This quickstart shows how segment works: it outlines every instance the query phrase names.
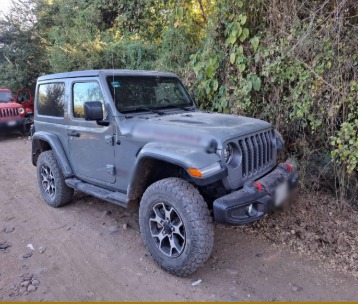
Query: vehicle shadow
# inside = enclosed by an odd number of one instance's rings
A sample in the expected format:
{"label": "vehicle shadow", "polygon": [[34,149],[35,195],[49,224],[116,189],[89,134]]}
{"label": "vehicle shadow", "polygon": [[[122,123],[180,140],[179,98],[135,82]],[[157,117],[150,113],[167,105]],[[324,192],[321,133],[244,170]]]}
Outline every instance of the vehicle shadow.
{"label": "vehicle shadow", "polygon": [[15,130],[5,131],[7,130],[0,130],[0,142],[11,141],[12,141],[15,139],[26,139],[29,137],[24,135],[23,135],[21,131]]}

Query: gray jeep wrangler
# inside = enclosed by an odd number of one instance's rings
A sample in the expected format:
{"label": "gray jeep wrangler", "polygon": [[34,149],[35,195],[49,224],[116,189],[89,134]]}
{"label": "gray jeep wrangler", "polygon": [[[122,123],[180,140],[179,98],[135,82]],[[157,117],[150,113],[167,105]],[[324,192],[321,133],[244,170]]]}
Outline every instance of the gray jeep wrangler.
{"label": "gray jeep wrangler", "polygon": [[130,203],[139,203],[139,220],[140,230],[145,246],[157,263],[172,274],[184,276],[192,273],[207,260],[211,253],[214,239],[213,219],[217,223],[240,225],[258,220],[284,201],[297,183],[298,177],[296,166],[290,160],[280,164],[276,163],[277,151],[283,148],[283,140],[279,133],[267,122],[251,118],[200,111],[175,74],[149,71],[111,70],[91,70],[41,76],[37,81],[34,124],[32,131],[32,162],[37,168],[37,179],[43,199],[51,206],[58,207],[69,203],[77,190],[125,207]]}

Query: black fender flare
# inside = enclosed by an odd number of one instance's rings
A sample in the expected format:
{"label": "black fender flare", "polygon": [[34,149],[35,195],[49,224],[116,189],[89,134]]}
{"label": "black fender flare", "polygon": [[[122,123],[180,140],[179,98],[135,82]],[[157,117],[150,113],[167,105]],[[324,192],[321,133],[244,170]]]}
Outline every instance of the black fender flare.
{"label": "black fender flare", "polygon": [[[135,162],[133,173],[130,179],[127,190],[129,197],[138,197],[136,183],[136,177],[142,175],[141,169],[143,169],[141,166],[142,162],[147,160],[160,161],[181,168],[186,172],[188,168],[202,168],[204,167],[220,161],[220,157],[214,153],[209,153],[204,150],[197,147],[182,147],[164,143],[154,143],[156,142],[145,145],[140,151],[138,151],[136,163]],[[199,186],[203,186],[214,182],[223,178],[227,173],[227,169],[223,166],[221,170],[206,178],[195,178],[188,175],[189,180]],[[186,155],[182,152],[189,149],[190,154]]]}
{"label": "black fender flare", "polygon": [[42,141],[47,142],[54,154],[64,176],[69,177],[73,175],[72,169],[65,152],[61,143],[58,137],[54,134],[42,131],[38,131],[40,132],[35,132],[32,138],[32,161],[34,166],[36,166],[37,160],[37,156],[40,146],[38,141]]}

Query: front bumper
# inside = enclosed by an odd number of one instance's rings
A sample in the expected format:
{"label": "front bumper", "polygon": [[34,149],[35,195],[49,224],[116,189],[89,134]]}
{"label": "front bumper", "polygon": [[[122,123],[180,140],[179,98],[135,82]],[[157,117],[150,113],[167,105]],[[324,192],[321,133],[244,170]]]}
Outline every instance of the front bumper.
{"label": "front bumper", "polygon": [[16,119],[0,120],[0,129],[19,129],[32,123],[32,120],[29,118],[14,118]]}
{"label": "front bumper", "polygon": [[213,204],[214,219],[218,223],[234,225],[243,225],[258,220],[277,206],[277,203],[282,203],[278,199],[279,194],[278,191],[284,187],[288,195],[297,186],[298,180],[298,174],[296,165],[292,163],[293,162],[289,160],[284,163],[279,164],[275,169],[255,182],[245,184],[243,188],[215,200]]}

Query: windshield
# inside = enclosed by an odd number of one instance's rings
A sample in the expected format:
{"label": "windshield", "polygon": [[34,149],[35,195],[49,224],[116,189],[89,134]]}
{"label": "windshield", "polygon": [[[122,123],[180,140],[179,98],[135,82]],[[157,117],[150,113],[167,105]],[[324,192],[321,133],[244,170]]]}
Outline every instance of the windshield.
{"label": "windshield", "polygon": [[0,91],[0,102],[5,103],[12,101],[13,101],[13,97],[11,93],[12,92],[6,91]]}
{"label": "windshield", "polygon": [[183,85],[177,78],[169,77],[141,76],[108,76],[107,82],[117,109],[119,112],[142,111],[153,109],[161,109],[177,107],[190,107],[194,105]]}

